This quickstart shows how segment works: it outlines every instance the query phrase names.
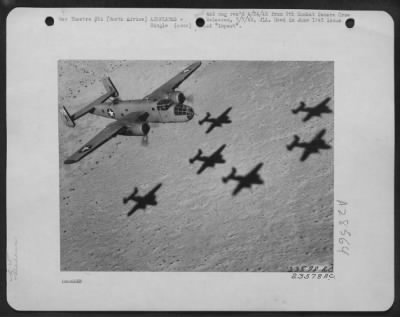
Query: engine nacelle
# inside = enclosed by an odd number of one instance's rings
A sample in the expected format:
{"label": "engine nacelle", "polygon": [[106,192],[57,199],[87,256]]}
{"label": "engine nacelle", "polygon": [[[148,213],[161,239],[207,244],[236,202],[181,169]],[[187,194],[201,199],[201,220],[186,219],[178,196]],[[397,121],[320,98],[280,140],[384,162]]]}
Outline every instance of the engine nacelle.
{"label": "engine nacelle", "polygon": [[168,94],[168,99],[172,101],[177,104],[183,104],[183,103],[186,99],[185,95],[181,92],[179,91],[175,91]]}
{"label": "engine nacelle", "polygon": [[144,136],[148,134],[150,130],[150,127],[148,123],[133,123],[125,128],[124,130],[120,132],[121,135],[134,136]]}

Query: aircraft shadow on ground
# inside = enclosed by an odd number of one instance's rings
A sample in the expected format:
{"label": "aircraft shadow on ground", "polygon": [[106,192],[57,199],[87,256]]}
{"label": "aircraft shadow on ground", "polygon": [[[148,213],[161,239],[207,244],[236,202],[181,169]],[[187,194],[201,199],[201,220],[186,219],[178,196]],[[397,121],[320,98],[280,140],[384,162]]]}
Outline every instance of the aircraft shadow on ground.
{"label": "aircraft shadow on ground", "polygon": [[202,173],[205,169],[213,167],[217,164],[223,164],[227,161],[223,158],[222,152],[226,146],[226,144],[223,144],[222,146],[213,153],[208,156],[204,155],[201,149],[198,149],[198,153],[192,158],[189,159],[189,163],[192,164],[196,161],[202,162],[201,166],[197,172],[198,175]]}
{"label": "aircraft shadow on ground", "polygon": [[331,99],[332,98],[328,97],[314,107],[307,107],[304,101],[300,102],[300,104],[298,108],[294,109],[291,110],[293,114],[296,114],[300,112],[304,112],[308,114],[304,117],[302,121],[305,122],[309,120],[313,117],[320,117],[324,113],[328,114],[333,112],[331,108],[328,105]]}
{"label": "aircraft shadow on ground", "polygon": [[252,185],[261,185],[265,183],[259,174],[259,171],[263,165],[263,163],[258,163],[251,171],[244,175],[238,175],[236,174],[237,170],[234,166],[232,169],[231,173],[227,176],[222,178],[223,183],[226,183],[231,180],[237,181],[237,183],[236,187],[232,193],[233,196],[236,196],[242,189],[247,188],[251,189]]}
{"label": "aircraft shadow on ground", "polygon": [[210,123],[209,127],[208,128],[205,133],[207,134],[211,132],[214,128],[218,127],[222,127],[223,124],[228,124],[232,123],[232,122],[229,117],[229,113],[232,109],[232,107],[229,107],[220,115],[218,117],[212,118],[210,113],[208,112],[207,112],[205,117],[198,122],[200,126],[204,123]]}
{"label": "aircraft shadow on ground", "polygon": [[157,184],[154,188],[144,195],[142,196],[137,195],[138,193],[138,189],[139,188],[135,187],[133,193],[128,196],[123,198],[123,203],[126,204],[130,201],[132,201],[136,202],[132,209],[128,212],[127,216],[130,216],[135,212],[140,209],[146,210],[147,206],[155,206],[159,203],[156,200],[156,193],[158,189],[162,186],[162,183]]}
{"label": "aircraft shadow on ground", "polygon": [[300,142],[300,138],[298,135],[294,135],[294,139],[291,144],[286,145],[286,147],[288,151],[292,151],[294,147],[303,148],[303,153],[301,157],[300,156],[300,161],[303,162],[312,154],[320,153],[320,150],[324,150],[331,149],[331,145],[327,144],[323,137],[326,132],[326,129],[322,129],[311,141],[307,142]]}

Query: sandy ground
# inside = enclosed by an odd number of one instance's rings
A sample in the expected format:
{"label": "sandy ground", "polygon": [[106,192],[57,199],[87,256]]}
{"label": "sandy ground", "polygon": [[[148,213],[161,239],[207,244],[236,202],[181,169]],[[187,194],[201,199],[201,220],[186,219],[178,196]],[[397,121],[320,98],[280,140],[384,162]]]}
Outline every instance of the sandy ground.
{"label": "sandy ground", "polygon": [[[112,139],[81,161],[71,165],[64,165],[63,161],[111,121],[90,114],[78,120],[75,128],[68,128],[59,120],[60,160],[60,222],[61,270],[78,271],[286,271],[290,265],[332,265],[333,260],[333,113],[303,122],[304,113],[294,114],[290,111],[302,101],[311,108],[330,96],[328,106],[334,111],[333,62],[223,62],[203,61],[202,65],[179,89],[189,96],[190,102],[198,115],[189,123],[161,124],[150,131],[148,146],[141,146],[141,137],[118,136]],[[106,91],[99,80],[105,75],[110,76],[120,93],[121,99],[140,99],[188,65],[188,61],[159,62],[149,61],[59,61],[59,107],[66,106],[71,114]],[[332,148],[312,155],[303,163],[299,160],[303,150],[296,147],[291,153],[285,148],[297,133],[302,140],[310,141],[322,128],[328,130],[324,138]],[[242,174],[247,173],[260,162],[265,163],[259,173],[265,184],[242,190],[237,196],[231,196],[237,182],[222,183],[221,179],[230,173],[233,166]],[[141,196],[159,183],[163,184],[156,194],[158,205],[127,215],[135,203],[123,204],[123,199],[137,186]],[[197,175],[200,161],[190,165],[188,161],[201,148],[205,154],[210,154],[223,144],[228,144],[223,153],[226,162]],[[208,110],[215,117],[228,108],[232,107],[230,114],[232,123],[205,134],[208,124],[200,126],[198,122]]]}

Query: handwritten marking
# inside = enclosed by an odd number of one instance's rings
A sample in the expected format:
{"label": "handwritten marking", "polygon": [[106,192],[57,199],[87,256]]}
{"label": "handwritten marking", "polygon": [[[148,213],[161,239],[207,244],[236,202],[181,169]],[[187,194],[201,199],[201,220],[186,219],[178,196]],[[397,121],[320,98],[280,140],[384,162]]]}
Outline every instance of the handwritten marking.
{"label": "handwritten marking", "polygon": [[340,245],[339,249],[337,249],[337,252],[340,253],[347,255],[345,256],[350,256],[350,248],[351,244],[350,240],[352,235],[350,229],[350,222],[348,218],[348,203],[344,201],[340,200],[337,200],[338,207],[337,208],[338,216],[339,218],[338,223],[339,235],[338,242]]}
{"label": "handwritten marking", "polygon": [[80,284],[82,283],[82,279],[73,279],[69,280],[63,280],[61,281],[63,285],[64,284]]}
{"label": "handwritten marking", "polygon": [[8,252],[7,250],[7,273],[9,282],[12,282],[17,280],[18,274],[18,243],[16,239],[14,241],[14,248],[13,252]]}

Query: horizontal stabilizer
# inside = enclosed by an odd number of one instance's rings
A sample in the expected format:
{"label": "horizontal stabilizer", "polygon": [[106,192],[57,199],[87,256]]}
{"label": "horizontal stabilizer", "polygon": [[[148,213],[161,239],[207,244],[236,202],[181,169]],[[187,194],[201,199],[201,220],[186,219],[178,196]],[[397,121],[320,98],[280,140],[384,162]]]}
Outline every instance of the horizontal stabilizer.
{"label": "horizontal stabilizer", "polygon": [[84,107],[76,112],[74,114],[70,115],[65,107],[64,108],[60,110],[63,120],[67,126],[72,127],[76,126],[74,121],[86,114],[92,111],[96,105],[98,105],[104,102],[109,98],[113,96],[118,96],[118,93],[115,88],[112,84],[110,80],[108,79],[111,84],[113,88],[112,91],[109,85],[108,89],[106,86],[107,92],[108,93],[106,93],[95,100],[88,105]]}

